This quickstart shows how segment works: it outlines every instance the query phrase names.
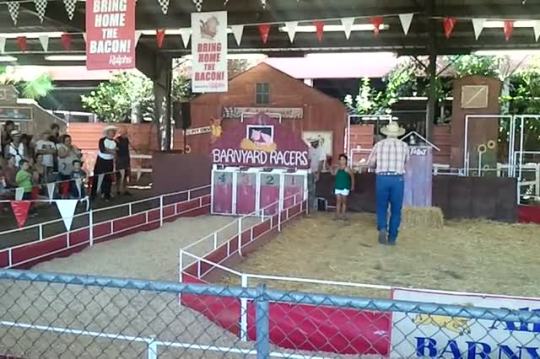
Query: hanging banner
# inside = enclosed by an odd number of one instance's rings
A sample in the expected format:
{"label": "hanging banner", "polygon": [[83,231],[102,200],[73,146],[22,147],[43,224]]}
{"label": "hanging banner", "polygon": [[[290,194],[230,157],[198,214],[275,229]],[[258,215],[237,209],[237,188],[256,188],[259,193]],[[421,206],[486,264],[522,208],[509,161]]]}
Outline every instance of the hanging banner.
{"label": "hanging banner", "polygon": [[17,201],[11,201],[10,204],[18,225],[20,229],[21,228],[25,225],[31,205],[31,201],[21,201],[15,200]]}
{"label": "hanging banner", "polygon": [[87,57],[86,64],[88,70],[104,70],[131,69],[135,68],[135,50],[136,46],[135,35],[135,2],[126,0],[108,1],[86,0],[86,32],[87,40],[86,53]]}
{"label": "hanging banner", "polygon": [[56,203],[57,206],[64,223],[67,231],[70,231],[75,211],[78,202],[77,198],[72,200],[57,200]]}
{"label": "hanging banner", "polygon": [[192,23],[192,53],[193,57],[192,66],[192,91],[196,93],[227,92],[228,88],[227,55],[227,12],[207,12],[205,13],[192,13],[191,17]]}

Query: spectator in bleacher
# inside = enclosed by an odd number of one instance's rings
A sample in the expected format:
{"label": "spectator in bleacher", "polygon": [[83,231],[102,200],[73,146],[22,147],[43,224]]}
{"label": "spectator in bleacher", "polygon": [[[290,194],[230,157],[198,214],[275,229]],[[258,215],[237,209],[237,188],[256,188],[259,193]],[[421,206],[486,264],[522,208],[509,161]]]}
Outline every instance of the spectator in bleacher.
{"label": "spectator in bleacher", "polygon": [[32,135],[30,135],[23,133],[21,136],[20,140],[23,145],[24,149],[25,158],[27,159],[31,158],[34,158],[34,150],[32,142]]}
{"label": "spectator in bleacher", "polygon": [[45,177],[45,167],[42,165],[43,161],[43,154],[42,156],[41,154],[36,156],[36,160],[34,161],[32,165],[32,169],[35,174],[36,180],[37,183],[42,184],[46,184]]}
{"label": "spectator in bleacher", "polygon": [[3,166],[3,172],[4,178],[6,182],[6,187],[12,189],[16,187],[16,174],[18,169],[15,165],[15,158],[13,157],[9,157],[9,158],[5,160],[5,166]]}
{"label": "spectator in bleacher", "polygon": [[51,132],[46,131],[41,134],[40,140],[36,141],[36,154],[37,156],[41,155],[41,160],[37,162],[43,166],[44,170],[43,179],[46,183],[50,182],[54,182],[56,179],[53,174],[54,172],[54,158],[57,154],[56,144],[51,140]]}
{"label": "spectator in bleacher", "polygon": [[56,144],[61,143],[60,128],[58,124],[54,123],[50,126],[50,141],[54,142]]}
{"label": "spectator in bleacher", "polygon": [[26,157],[26,153],[24,151],[24,146],[21,140],[21,133],[17,130],[12,130],[10,133],[11,141],[6,147],[5,152],[6,158],[10,157],[14,157],[15,165],[16,167],[20,167],[20,161]]}
{"label": "spectator in bleacher", "polygon": [[13,121],[9,120],[7,121],[6,121],[2,128],[0,136],[0,151],[2,155],[2,157],[6,158],[6,155],[5,150],[7,146],[12,141],[11,134],[12,131],[15,130],[15,125]]}
{"label": "spectator in bleacher", "polygon": [[[99,150],[94,169],[94,173],[91,192],[91,199],[95,199],[97,192],[100,191],[106,201],[110,200],[111,196],[112,177],[114,169],[114,161],[117,151],[117,142],[114,140],[117,130],[116,126],[107,126],[104,130],[104,136],[99,140],[98,145]],[[98,189],[99,179],[100,175],[103,175],[103,179],[101,184],[101,188]]]}
{"label": "spectator in bleacher", "polygon": [[20,168],[16,175],[16,181],[17,187],[22,187],[24,190],[23,200],[31,200],[32,198],[33,181],[32,180],[33,176],[30,170],[30,164],[28,160],[22,159],[19,164]]}
{"label": "spectator in bleacher", "polygon": [[127,185],[131,176],[130,165],[130,142],[126,128],[122,127],[119,131],[119,135],[116,139],[117,145],[117,156],[116,160],[117,182],[117,194],[131,195],[131,193],[127,191]]}
{"label": "spectator in bleacher", "polygon": [[61,138],[61,142],[57,145],[58,155],[58,170],[61,181],[65,181],[60,184],[60,191],[64,198],[69,194],[70,182],[71,177],[73,169],[73,161],[81,159],[82,155],[81,151],[77,147],[72,144],[72,139],[70,135],[62,135]]}
{"label": "spectator in bleacher", "polygon": [[[75,159],[72,163],[71,184],[71,194],[72,198],[79,198],[77,199],[83,198],[86,196],[84,183],[87,176],[86,172],[82,168],[82,163],[79,159]],[[78,187],[76,181],[80,179],[80,188]]]}

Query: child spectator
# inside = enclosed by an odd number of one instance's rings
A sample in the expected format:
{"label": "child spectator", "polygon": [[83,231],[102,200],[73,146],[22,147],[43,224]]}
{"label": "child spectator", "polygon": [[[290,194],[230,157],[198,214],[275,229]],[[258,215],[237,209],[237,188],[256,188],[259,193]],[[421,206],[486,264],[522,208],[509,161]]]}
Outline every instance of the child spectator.
{"label": "child spectator", "polygon": [[[82,168],[82,162],[78,159],[72,161],[71,186],[71,194],[73,198],[84,198],[86,195],[84,187],[84,183],[86,178],[86,172]],[[80,179],[80,193],[78,188],[77,183]]]}
{"label": "child spectator", "polygon": [[24,192],[23,199],[26,200],[32,200],[32,191],[33,187],[32,180],[33,175],[30,171],[30,164],[27,160],[23,159],[19,162],[20,168],[16,175],[16,181],[17,187],[21,187],[24,188]]}
{"label": "child spectator", "polygon": [[44,167],[44,172],[43,179],[44,183],[53,182],[55,179],[53,175],[54,169],[54,158],[57,153],[56,144],[50,140],[51,133],[49,131],[45,131],[41,136],[40,140],[36,141],[36,156],[42,155],[41,160],[39,164]]}
{"label": "child spectator", "polygon": [[348,157],[344,154],[339,155],[339,165],[332,168],[332,173],[335,177],[335,181],[336,209],[336,219],[346,219],[347,203],[347,198],[352,190],[354,192],[354,174],[350,167],[348,167]]}

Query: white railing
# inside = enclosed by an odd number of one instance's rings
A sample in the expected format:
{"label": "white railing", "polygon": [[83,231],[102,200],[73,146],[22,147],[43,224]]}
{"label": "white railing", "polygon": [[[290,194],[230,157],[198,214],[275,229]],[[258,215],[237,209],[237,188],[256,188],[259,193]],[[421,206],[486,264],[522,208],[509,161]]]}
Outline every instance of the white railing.
{"label": "white railing", "polygon": [[[107,207],[99,209],[91,209],[87,212],[73,215],[73,219],[78,218],[88,217],[88,225],[83,226],[70,230],[72,231],[57,233],[45,239],[43,234],[45,226],[63,222],[63,219],[59,219],[48,221],[25,227],[0,232],[0,236],[31,230],[38,230],[38,238],[33,241],[0,250],[0,253],[8,251],[8,268],[21,265],[70,249],[76,248],[88,244],[93,247],[95,241],[115,235],[119,235],[146,226],[157,223],[161,227],[165,220],[193,211],[194,207],[183,211],[178,211],[177,204],[188,202],[195,200],[199,201],[197,209],[204,207],[203,199],[209,195],[208,192],[196,197],[197,192],[201,193],[210,189],[208,185],[187,190],[156,196],[131,202]],[[75,245],[64,248],[25,260],[20,262],[14,263],[12,257],[13,251],[26,246],[56,238],[61,235],[66,234],[68,243],[72,234],[84,230],[89,230],[88,241],[84,241]],[[143,222],[114,232],[113,223],[133,216],[134,215],[145,215],[145,221]],[[99,222],[94,222],[94,218],[97,213],[104,212],[121,208],[127,209],[128,214],[123,216],[109,218]],[[102,236],[95,235],[93,231],[95,226],[101,224],[110,223],[110,231]],[[135,212],[133,207],[144,203],[149,202],[151,208],[145,208]],[[167,199],[178,197],[183,195],[187,197],[179,201],[173,201],[167,204]],[[159,215],[154,219],[150,219],[150,213],[159,209]],[[165,208],[173,207],[172,214],[165,215]],[[160,202],[157,206],[151,204],[153,202]]]}

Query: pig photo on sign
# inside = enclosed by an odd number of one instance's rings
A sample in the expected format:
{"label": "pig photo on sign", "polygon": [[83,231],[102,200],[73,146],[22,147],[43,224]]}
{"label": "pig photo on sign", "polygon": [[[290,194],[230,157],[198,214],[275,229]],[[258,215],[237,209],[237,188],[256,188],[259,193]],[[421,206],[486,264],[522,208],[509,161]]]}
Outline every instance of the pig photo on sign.
{"label": "pig photo on sign", "polygon": [[248,126],[247,130],[248,130],[247,138],[249,138],[254,144],[262,146],[266,146],[274,144],[273,131],[273,127],[269,126]]}
{"label": "pig photo on sign", "polygon": [[220,25],[218,19],[214,16],[212,16],[205,21],[201,20],[200,33],[201,31],[201,38],[209,40],[214,40],[218,32],[218,26]]}

